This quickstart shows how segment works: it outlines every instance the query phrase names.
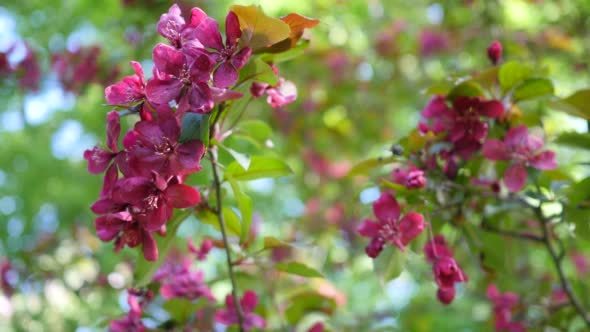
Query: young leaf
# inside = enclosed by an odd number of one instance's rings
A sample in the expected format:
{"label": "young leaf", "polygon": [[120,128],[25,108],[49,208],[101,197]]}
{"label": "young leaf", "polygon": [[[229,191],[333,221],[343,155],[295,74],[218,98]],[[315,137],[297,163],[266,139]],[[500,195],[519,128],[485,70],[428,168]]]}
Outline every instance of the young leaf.
{"label": "young leaf", "polygon": [[393,156],[388,157],[383,157],[371,158],[363,161],[359,163],[352,167],[347,176],[363,175],[367,175],[368,172],[375,168],[389,164],[395,162],[400,158]]}
{"label": "young leaf", "polygon": [[258,142],[263,143],[272,136],[272,130],[270,126],[266,122],[259,120],[247,120],[243,121],[238,125],[237,130],[244,135],[251,137],[257,140]]}
{"label": "young leaf", "polygon": [[242,153],[236,151],[223,145],[219,144],[219,146],[225,150],[233,157],[235,161],[239,163],[239,165],[243,167],[244,169],[248,169],[251,161],[250,157]]}
{"label": "young leaf", "polygon": [[323,278],[324,276],[318,271],[302,263],[296,262],[289,262],[287,263],[279,263],[274,266],[278,269],[277,270],[291,274],[306,277],[316,277]]}
{"label": "young leaf", "polygon": [[532,71],[530,66],[514,61],[509,61],[501,66],[498,74],[498,78],[501,86],[504,91],[508,91],[524,80],[529,77]]}
{"label": "young leaf", "polygon": [[253,51],[270,46],[283,40],[289,38],[291,31],[288,24],[279,19],[269,17],[264,14],[260,6],[250,5],[251,6],[234,5],[230,7],[230,11],[234,12],[239,19],[240,27],[243,33],[242,37]]}
{"label": "young leaf", "polygon": [[554,92],[553,84],[550,80],[542,78],[534,78],[525,80],[522,84],[518,85],[514,91],[513,95],[514,101],[520,101],[539,97],[548,95],[552,95]]}
{"label": "young leaf", "polygon": [[251,80],[266,83],[272,85],[276,85],[278,82],[278,77],[270,65],[259,58],[255,58],[254,60],[249,62],[240,72],[240,81],[244,81]]}
{"label": "young leaf", "polygon": [[571,115],[590,120],[590,89],[584,89],[576,92],[569,97],[552,102],[551,106],[556,109],[562,111]]}
{"label": "young leaf", "polygon": [[374,270],[381,279],[386,282],[395,278],[400,275],[403,270],[404,265],[405,261],[405,254],[398,249],[391,246],[387,246],[373,262]]}
{"label": "young leaf", "polygon": [[226,179],[232,179],[238,181],[254,180],[261,178],[271,178],[285,176],[291,174],[292,171],[288,165],[283,161],[275,157],[265,156],[255,156],[251,158],[250,168],[247,169],[243,168],[238,162],[232,162],[226,169],[224,175]]}
{"label": "young leaf", "polygon": [[566,132],[559,135],[555,141],[558,144],[566,146],[573,148],[576,148],[590,150],[590,133]]}
{"label": "young leaf", "polygon": [[[241,232],[241,227],[240,223],[239,218],[231,208],[225,207],[223,210],[223,215],[226,228],[231,235],[240,236]],[[220,232],[220,228],[219,221],[216,214],[209,210],[202,210],[198,212],[197,217],[202,223],[208,224],[212,226]]]}
{"label": "young leaf", "polygon": [[484,92],[481,86],[477,82],[473,81],[466,81],[459,84],[452,89],[449,93],[447,97],[451,101],[458,97],[462,96],[467,97],[472,97],[483,96]]}
{"label": "young leaf", "polygon": [[242,191],[239,184],[235,181],[229,180],[231,186],[239,208],[241,216],[241,229],[240,242],[243,243],[247,238],[250,232],[250,228],[252,219],[252,202],[251,198]]}
{"label": "young leaf", "polygon": [[155,236],[159,253],[157,261],[153,262],[145,260],[141,251],[138,252],[137,261],[134,273],[134,287],[139,288],[144,287],[150,283],[153,275],[165,260],[173,242],[176,240],[176,233],[181,223],[190,215],[191,211],[189,210],[182,210],[184,211],[177,212],[173,218],[167,224],[167,232],[166,236]]}
{"label": "young leaf", "polygon": [[316,19],[309,18],[295,13],[291,13],[286,16],[282,17],[281,20],[289,25],[290,29],[290,37],[289,35],[290,42],[290,46],[293,47],[297,44],[297,42],[302,36],[305,29],[312,28],[316,26],[320,21]]}

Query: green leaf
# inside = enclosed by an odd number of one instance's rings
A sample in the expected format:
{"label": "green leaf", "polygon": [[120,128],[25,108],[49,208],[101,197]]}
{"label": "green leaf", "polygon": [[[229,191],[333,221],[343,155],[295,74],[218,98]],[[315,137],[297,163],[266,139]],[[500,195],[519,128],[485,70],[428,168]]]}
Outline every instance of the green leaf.
{"label": "green leaf", "polygon": [[241,133],[246,136],[253,137],[257,142],[264,143],[268,139],[270,139],[272,135],[272,130],[270,126],[266,122],[259,120],[247,120],[240,123],[237,128],[237,132]]}
{"label": "green leaf", "polygon": [[428,87],[424,92],[425,94],[430,95],[445,95],[453,88],[453,84],[451,82],[445,81],[441,81],[443,82],[438,82]]}
{"label": "green leaf", "polygon": [[480,84],[474,81],[469,80],[461,83],[454,87],[449,93],[447,97],[451,101],[458,97],[462,96],[467,97],[472,97],[483,96],[484,92]]}
{"label": "green leaf", "polygon": [[576,92],[569,97],[552,102],[551,106],[555,109],[583,119],[590,120],[590,89],[585,89]]}
{"label": "green leaf", "polygon": [[184,142],[192,140],[200,140],[206,147],[209,142],[209,114],[200,114],[188,112],[183,116],[181,127],[181,132],[179,140],[180,142]]}
{"label": "green leaf", "polygon": [[229,181],[231,186],[239,208],[241,216],[241,230],[240,241],[241,243],[245,242],[250,232],[250,228],[252,219],[252,211],[253,207],[251,198],[242,191],[238,182],[234,181],[230,179]]}
{"label": "green leaf", "polygon": [[522,84],[518,85],[514,91],[513,95],[514,101],[520,101],[554,94],[553,84],[550,80],[542,78],[533,78],[525,80]]}
{"label": "green leaf", "polygon": [[[237,236],[241,236],[241,227],[239,218],[233,210],[229,207],[223,207],[223,216],[227,231],[231,234]],[[219,221],[216,214],[209,210],[202,210],[198,212],[197,217],[202,223],[208,224],[212,226],[219,231],[221,230],[220,228]]]}
{"label": "green leaf", "polygon": [[566,146],[573,148],[577,148],[590,150],[590,133],[567,132],[559,135],[555,141],[558,144]]}
{"label": "green leaf", "polygon": [[241,228],[242,228],[239,217],[238,216],[234,210],[230,207],[227,207],[227,206],[222,208],[223,217],[227,230],[231,233],[235,235],[240,236],[241,234]]}
{"label": "green leaf", "polygon": [[308,47],[310,42],[307,40],[302,40],[298,45],[284,52],[278,53],[267,53],[260,56],[261,60],[268,63],[276,63],[274,64],[285,62],[293,59],[302,55],[307,47]]}
{"label": "green leaf", "polygon": [[269,249],[281,247],[290,247],[291,245],[281,240],[271,236],[268,236],[263,238],[263,249]]}
{"label": "green leaf", "polygon": [[292,171],[288,165],[283,161],[275,157],[265,156],[255,156],[251,158],[250,167],[246,169],[236,162],[232,162],[226,169],[224,175],[226,179],[231,179],[239,181],[253,180],[263,178],[272,178],[284,176],[292,174]]}
{"label": "green leaf", "polygon": [[236,151],[223,145],[219,144],[220,148],[221,147],[228,152],[241,167],[245,169],[248,169],[251,161],[250,157],[249,157],[245,154]]}
{"label": "green leaf", "polygon": [[195,314],[198,309],[205,306],[208,302],[203,298],[199,299],[195,302],[182,298],[173,298],[164,302],[163,307],[170,315],[173,320],[178,323],[183,323],[188,321],[191,316]]}
{"label": "green leaf", "polygon": [[323,278],[324,276],[318,271],[302,263],[298,262],[290,262],[286,263],[277,263],[275,266],[277,270],[291,274],[306,277],[316,277]]}
{"label": "green leaf", "polygon": [[380,166],[384,166],[399,160],[399,157],[393,156],[388,157],[383,157],[371,158],[363,161],[359,163],[352,167],[347,176],[363,175],[367,175],[369,171]]}
{"label": "green leaf", "polygon": [[258,82],[266,83],[272,85],[276,85],[278,82],[278,77],[272,69],[272,68],[269,64],[265,62],[259,57],[258,57],[251,61],[240,71],[240,82],[251,80]]}
{"label": "green leaf", "polygon": [[155,236],[159,253],[158,260],[154,262],[146,260],[143,256],[143,252],[139,249],[138,253],[134,274],[134,287],[139,288],[144,287],[150,283],[153,275],[165,260],[169,250],[170,250],[171,246],[176,240],[176,233],[181,223],[190,215],[191,211],[189,210],[183,210],[176,213],[172,219],[167,224],[167,233],[165,237]]}
{"label": "green leaf", "polygon": [[[590,177],[588,177],[570,186],[567,192],[569,202],[572,206],[576,206],[585,201],[588,200],[590,201]],[[590,220],[586,220],[589,222],[590,224]]]}
{"label": "green leaf", "polygon": [[336,306],[334,299],[324,296],[313,291],[307,291],[296,294],[289,299],[290,304],[285,313],[288,322],[293,325],[300,321],[300,320],[306,313],[315,311],[322,312],[326,314],[329,314],[333,312]]}
{"label": "green leaf", "polygon": [[507,91],[513,88],[519,83],[523,81],[529,77],[532,71],[532,70],[529,66],[519,62],[513,61],[509,61],[501,66],[498,74],[498,78],[501,86],[504,91]]}
{"label": "green leaf", "polygon": [[374,270],[381,279],[386,282],[395,278],[400,275],[403,270],[406,257],[404,253],[399,250],[399,249],[392,246],[387,246],[379,255],[373,262]]}

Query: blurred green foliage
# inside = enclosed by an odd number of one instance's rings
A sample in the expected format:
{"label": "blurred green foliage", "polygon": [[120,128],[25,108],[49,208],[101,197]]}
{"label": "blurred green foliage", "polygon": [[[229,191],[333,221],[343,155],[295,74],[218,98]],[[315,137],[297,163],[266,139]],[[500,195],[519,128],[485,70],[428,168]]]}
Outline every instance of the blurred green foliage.
{"label": "blurred green foliage", "polygon": [[[427,90],[443,89],[455,73],[465,73],[487,67],[486,48],[494,38],[503,41],[506,59],[534,61],[534,70],[550,74],[557,95],[565,97],[589,84],[590,2],[583,0],[543,1],[450,1],[332,0],[304,1],[262,0],[258,2],[271,17],[294,12],[320,19],[321,23],[309,33],[310,44],[303,55],[279,65],[281,75],[298,85],[298,101],[282,110],[273,110],[260,99],[247,104],[244,119],[221,156],[228,165],[233,147],[246,154],[272,141],[272,150],[295,175],[283,178],[242,183],[253,203],[253,223],[263,236],[272,236],[292,244],[295,258],[309,266],[282,266],[298,274],[315,275],[318,269],[327,279],[302,282],[262,271],[259,276],[245,272],[239,275],[240,288],[259,290],[270,326],[279,331],[283,320],[302,331],[317,319],[326,319],[333,331],[491,331],[491,308],[484,295],[487,282],[494,278],[503,288],[518,291],[529,306],[523,316],[539,322],[546,318],[555,330],[582,331],[582,326],[568,310],[549,318],[538,300],[550,297],[551,283],[546,281],[546,257],[544,251],[493,235],[482,235],[482,245],[490,254],[483,263],[464,241],[454,243],[471,278],[450,307],[437,303],[429,265],[417,257],[424,242],[413,245],[407,256],[389,259],[383,273],[373,271],[371,260],[364,255],[364,242],[354,234],[357,223],[371,211],[363,197],[371,192],[369,177],[344,177],[347,170],[360,160],[389,156],[389,147],[416,126],[420,109],[427,103]],[[86,331],[103,329],[108,320],[121,314],[122,290],[130,285],[135,252],[127,249],[115,255],[110,244],[101,243],[94,235],[93,216],[88,207],[98,197],[100,178],[87,173],[81,151],[104,140],[105,112],[102,84],[91,83],[77,94],[62,91],[50,66],[51,55],[72,47],[98,45],[101,49],[99,61],[102,71],[119,68],[119,77],[130,74],[129,60],[149,63],[153,45],[160,40],[154,26],[172,2],[155,0],[56,1],[24,0],[0,4],[0,47],[7,48],[13,39],[30,43],[41,61],[43,76],[39,92],[22,91],[12,80],[2,80],[0,91],[0,255],[8,258],[19,272],[17,295],[0,300],[0,329],[24,331]],[[587,134],[562,134],[571,131],[585,132],[587,123],[563,113],[550,112],[545,104],[534,101],[523,104],[525,118],[536,124],[543,114],[546,132],[564,146],[558,150],[560,164],[566,165],[566,178],[581,179],[588,175],[588,153]],[[221,299],[229,289],[221,252],[203,266],[217,299]],[[217,230],[193,217],[181,225],[177,241],[181,246],[187,236],[197,241]],[[197,6],[221,21],[231,3],[248,4],[252,1],[182,1],[184,9]],[[566,211],[577,224],[578,251],[590,252],[588,212]],[[448,214],[443,211],[432,218],[433,227],[447,229]],[[193,180],[195,185],[207,185],[211,178],[208,167]],[[495,218],[508,226],[516,222],[509,213],[498,213]],[[575,280],[575,288],[588,296],[588,282]],[[496,270],[496,276],[481,274],[481,263]],[[283,317],[277,315],[274,300],[287,308]],[[241,166],[237,163],[227,167],[239,178]],[[426,43],[424,34],[433,34],[442,41]],[[589,193],[587,180],[574,191]],[[257,134],[240,140],[240,132]],[[572,265],[567,265],[568,274],[575,278]],[[584,144],[585,154],[578,152],[579,145]],[[233,188],[236,206],[240,198]],[[271,282],[262,284],[260,275]]]}

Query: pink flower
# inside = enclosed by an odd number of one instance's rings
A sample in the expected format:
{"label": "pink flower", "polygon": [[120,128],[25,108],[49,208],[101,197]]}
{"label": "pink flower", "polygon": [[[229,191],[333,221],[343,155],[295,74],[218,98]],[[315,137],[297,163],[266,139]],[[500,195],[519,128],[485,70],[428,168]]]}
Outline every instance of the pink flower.
{"label": "pink flower", "polygon": [[208,83],[214,63],[204,51],[197,49],[192,50],[190,54],[184,53],[168,45],[162,44],[157,44],[153,50],[154,70],[154,78],[149,81],[146,86],[146,92],[148,100],[154,104],[159,105],[166,105],[173,100],[178,102],[183,111],[188,110],[199,113],[207,113],[213,108],[213,100],[211,91]]}
{"label": "pink flower", "polygon": [[503,49],[502,45],[499,41],[495,40],[490,45],[487,49],[487,53],[488,57],[492,64],[497,65],[500,61],[502,57]]}
{"label": "pink flower", "polygon": [[317,322],[309,328],[307,332],[323,332],[325,331],[324,324],[321,322]]}
{"label": "pink flower", "polygon": [[207,239],[204,239],[199,248],[196,248],[191,238],[188,242],[189,251],[194,254],[196,255],[198,260],[201,261],[206,260],[207,256],[213,247],[213,242],[211,239],[205,238]]}
{"label": "pink flower", "polygon": [[514,308],[519,302],[519,298],[517,294],[509,292],[504,293],[500,293],[495,284],[488,285],[487,293],[487,297],[493,303],[493,308],[496,331],[521,332],[527,331],[525,327],[521,322],[513,322],[512,312]]}
{"label": "pink flower", "polygon": [[98,174],[104,172],[111,163],[111,161],[119,154],[118,141],[120,133],[120,118],[118,112],[112,111],[107,114],[107,150],[96,146],[91,150],[86,150],[84,153],[84,157],[88,162],[88,171],[93,174]]}
{"label": "pink flower", "polygon": [[160,293],[164,299],[181,298],[185,298],[190,300],[194,300],[203,297],[211,301],[215,301],[213,295],[205,283],[203,272],[199,270],[193,271],[186,270],[181,273],[169,274],[162,283],[160,289]]}
{"label": "pink flower", "polygon": [[447,245],[444,237],[440,235],[436,235],[433,240],[428,242],[424,247],[424,251],[426,258],[432,265],[433,274],[438,287],[437,296],[440,302],[446,305],[450,304],[453,300],[455,296],[455,283],[464,282],[468,280],[467,276],[454,259],[452,250]]}
{"label": "pink flower", "polygon": [[419,39],[420,54],[426,57],[441,52],[445,50],[449,47],[449,41],[447,35],[442,32],[440,32],[433,30],[429,30],[425,29],[420,32]]}
{"label": "pink flower", "polygon": [[142,312],[141,306],[136,296],[130,293],[128,295],[129,313],[128,311],[127,315],[117,320],[111,321],[109,325],[109,332],[140,332],[147,331],[141,320]]}
{"label": "pink flower", "polygon": [[[265,320],[260,316],[253,312],[257,304],[258,300],[257,294],[253,291],[247,290],[240,301],[240,306],[243,314],[244,322],[243,326],[246,331],[256,328],[261,329],[265,328],[266,324]],[[215,320],[221,324],[229,326],[231,325],[238,324],[239,320],[235,305],[231,294],[227,294],[225,303],[227,308],[218,310],[215,315]]]}
{"label": "pink flower", "polygon": [[579,252],[573,252],[570,256],[571,259],[575,267],[577,272],[580,276],[584,276],[590,273],[590,261],[586,255],[583,254],[585,253]]}
{"label": "pink flower", "polygon": [[415,212],[410,212],[400,219],[400,206],[394,197],[388,193],[382,193],[378,200],[373,205],[373,211],[378,221],[365,220],[357,230],[360,235],[370,238],[371,240],[365,251],[369,257],[376,258],[387,243],[397,246],[400,250],[404,250],[406,245],[423,231],[424,227],[424,219],[422,215]]}
{"label": "pink flower", "polygon": [[27,44],[25,44],[26,52],[25,57],[17,66],[16,70],[20,77],[19,83],[22,88],[34,91],[38,91],[41,74],[41,70],[36,55],[31,47]]}
{"label": "pink flower", "polygon": [[455,283],[463,282],[467,281],[466,275],[458,265],[454,258],[446,256],[441,256],[437,258],[433,265],[433,273],[435,277],[435,280],[439,288],[454,288]]}
{"label": "pink flower", "polygon": [[171,218],[173,208],[187,208],[195,205],[200,202],[200,193],[192,187],[185,184],[179,183],[178,179],[174,177],[166,179],[155,173],[152,178],[140,177],[131,177],[118,180],[113,189],[112,196],[113,201],[117,203],[125,203],[130,205],[135,218],[141,223],[144,228],[150,231],[157,231]]}
{"label": "pink flower", "polygon": [[101,50],[98,46],[77,49],[74,51],[64,51],[63,53],[54,55],[52,61],[52,66],[65,90],[73,92],[79,92],[89,83],[95,80],[99,70],[98,60]]}
{"label": "pink flower", "polygon": [[230,11],[226,17],[225,31],[226,33],[226,40],[224,45],[219,29],[218,23],[204,12],[198,8],[194,8],[192,14],[191,25],[195,26],[194,33],[195,36],[219,66],[214,70],[213,77],[213,82],[216,87],[221,88],[226,88],[235,84],[238,78],[238,70],[242,68],[250,58],[252,51],[249,47],[240,47],[238,42],[242,34],[238,18],[236,14]]}
{"label": "pink flower", "polygon": [[490,100],[486,101],[479,98],[463,97],[458,97],[453,100],[452,107],[449,106],[443,96],[435,96],[427,105],[422,112],[423,119],[419,125],[421,132],[431,131],[438,133],[446,132],[447,134],[445,139],[453,145],[451,152],[467,159],[474,153],[479,150],[488,133],[488,125],[484,120],[487,118],[498,118],[502,116],[504,112],[504,108],[501,102],[496,100]]}
{"label": "pink flower", "polygon": [[127,133],[123,141],[127,154],[127,160],[130,171],[135,175],[150,176],[154,171],[165,177],[194,173],[201,169],[200,161],[205,151],[205,147],[201,141],[194,140],[179,142],[181,128],[178,119],[168,110],[161,110],[156,121],[141,121],[136,123],[133,130]]}
{"label": "pink flower", "polygon": [[510,129],[502,141],[495,139],[490,139],[484,143],[482,154],[487,158],[491,160],[502,160],[511,161],[511,165],[506,170],[504,174],[504,181],[506,185],[511,192],[518,192],[526,185],[527,172],[526,167],[529,166],[541,170],[550,170],[556,168],[555,153],[549,150],[543,150],[544,144],[542,138],[529,134],[526,126],[522,125]]}
{"label": "pink flower", "polygon": [[402,185],[410,189],[415,189],[422,188],[426,186],[427,180],[424,175],[424,171],[418,168],[413,165],[409,165],[405,168],[397,168],[393,170],[392,177],[394,182],[398,184]]}
{"label": "pink flower", "polygon": [[14,288],[11,282],[10,274],[14,272],[12,265],[9,260],[3,260],[0,264],[0,288],[4,294],[8,297],[12,296],[13,292],[14,292]]}
{"label": "pink flower", "polygon": [[98,237],[105,242],[115,240],[115,251],[120,250],[123,246],[135,247],[141,244],[145,259],[152,261],[158,258],[158,250],[152,232],[164,232],[166,222],[171,218],[173,208],[185,208],[196,205],[200,200],[200,193],[192,187],[179,183],[177,178],[172,177],[166,180],[155,173],[152,178],[138,177],[130,177],[117,180],[114,184],[109,185],[111,191],[103,193],[100,199],[93,204],[92,211],[100,216],[94,221]]}
{"label": "pink flower", "polygon": [[285,78],[280,77],[278,83],[274,86],[264,83],[257,82],[253,82],[250,88],[251,95],[256,98],[262,96],[265,92],[267,95],[267,103],[272,107],[276,109],[280,108],[293,102],[297,99],[297,88],[293,82],[283,79]]}
{"label": "pink flower", "polygon": [[146,86],[144,74],[141,64],[135,61],[131,61],[131,65],[135,73],[136,74],[124,77],[121,81],[109,86],[105,90],[105,97],[109,105],[129,105],[141,101],[145,99],[145,86]]}

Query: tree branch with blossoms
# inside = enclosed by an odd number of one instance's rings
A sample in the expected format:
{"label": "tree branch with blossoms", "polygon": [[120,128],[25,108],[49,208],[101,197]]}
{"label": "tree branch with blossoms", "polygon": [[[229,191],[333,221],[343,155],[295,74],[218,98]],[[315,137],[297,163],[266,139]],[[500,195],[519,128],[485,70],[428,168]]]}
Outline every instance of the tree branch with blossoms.
{"label": "tree branch with blossoms", "polygon": [[[551,225],[556,218],[565,224],[563,210],[569,205],[576,207],[576,197],[565,192],[566,199],[558,201],[562,212],[546,217],[542,210],[543,204],[550,202],[542,193],[538,179],[543,180],[546,191],[551,192],[552,177],[545,174],[558,169],[555,152],[547,149],[540,129],[531,127],[520,116],[522,102],[536,100],[575,115],[583,114],[579,109],[585,106],[577,101],[576,96],[560,99],[553,95],[553,84],[548,78],[540,77],[531,64],[514,61],[503,62],[502,44],[496,41],[486,51],[493,66],[434,89],[436,93],[421,112],[421,119],[416,129],[398,143],[392,151],[397,158],[368,159],[353,168],[352,175],[368,173],[371,169],[391,163],[396,163],[389,178],[377,181],[381,194],[372,205],[375,220],[367,219],[358,226],[359,235],[370,238],[364,252],[373,259],[376,272],[387,281],[398,274],[403,267],[384,269],[380,266],[403,261],[399,258],[418,243],[425,226],[434,232],[422,247],[426,261],[431,264],[435,282],[438,288],[436,296],[441,303],[448,305],[456,298],[456,284],[469,282],[464,264],[460,264],[461,253],[454,251],[444,235],[463,236],[470,249],[480,251],[481,266],[489,278],[495,275],[495,270],[504,268],[503,264],[491,265],[486,250],[502,250],[487,233],[528,243],[544,245],[556,270],[559,284],[575,313],[590,327],[588,313],[576,296],[563,268],[562,261],[567,249],[562,240],[554,234]],[[515,319],[520,301],[518,295],[510,292],[501,293],[495,284],[489,284],[487,296],[494,306],[494,323],[497,331],[525,331],[529,322]],[[506,215],[517,217],[510,227],[500,227]],[[528,200],[538,200],[540,205],[532,205]],[[542,124],[542,118],[537,115],[536,123]],[[560,252],[555,249],[555,240],[559,244]],[[586,96],[585,90],[576,94]],[[402,210],[410,211],[402,217]],[[386,250],[385,259],[380,258]]]}
{"label": "tree branch with blossoms", "polygon": [[[251,233],[252,203],[236,181],[287,175],[291,169],[280,159],[263,155],[250,158],[224,145],[222,141],[232,134],[232,129],[224,129],[223,122],[230,112],[236,115],[234,126],[242,119],[245,108],[235,109],[236,101],[246,97],[238,86],[246,83],[256,87],[256,98],[268,94],[267,103],[274,108],[283,107],[296,99],[294,85],[278,75],[273,57],[296,47],[305,29],[314,27],[319,22],[293,13],[279,19],[266,16],[258,6],[231,6],[225,21],[225,37],[220,31],[218,23],[199,8],[192,8],[188,17],[183,16],[179,5],[174,5],[158,20],[157,31],[168,43],[157,43],[153,49],[153,76],[146,80],[143,69],[139,62],[131,61],[134,74],[104,89],[107,103],[116,108],[107,114],[107,134],[106,147],[96,147],[84,153],[89,172],[95,174],[104,173],[103,187],[99,198],[91,207],[98,216],[95,222],[97,234],[102,241],[114,241],[116,252],[128,247],[141,247],[142,254],[136,262],[134,286],[143,289],[151,285],[159,285],[160,294],[164,299],[183,298],[192,302],[200,298],[215,300],[205,283],[202,271],[193,272],[190,268],[192,261],[171,249],[176,232],[187,216],[194,213],[200,221],[218,227],[222,241],[217,246],[225,250],[227,273],[232,292],[225,297],[225,308],[215,311],[214,320],[223,325],[237,325],[239,331],[264,328],[266,321],[254,312],[259,296],[251,289],[240,295],[232,261],[231,234],[240,237],[240,250],[249,249],[245,240]],[[151,301],[151,296],[139,302],[137,292],[129,291],[128,298],[131,309],[128,316],[111,324],[112,331],[142,330],[142,306]],[[188,184],[191,175],[202,170],[201,162],[206,155],[211,163],[213,188],[204,202],[198,189]],[[224,202],[222,187],[225,178],[231,183],[233,192],[238,201],[239,217]],[[198,250],[190,241],[188,250],[202,260],[212,248],[212,242],[204,242]],[[137,121],[121,140],[121,116],[138,117]],[[220,148],[229,151],[234,160],[221,165]],[[185,318],[172,317],[171,325],[181,324]],[[236,217],[231,224],[225,217],[226,212]],[[216,202],[212,208],[207,200]]]}

